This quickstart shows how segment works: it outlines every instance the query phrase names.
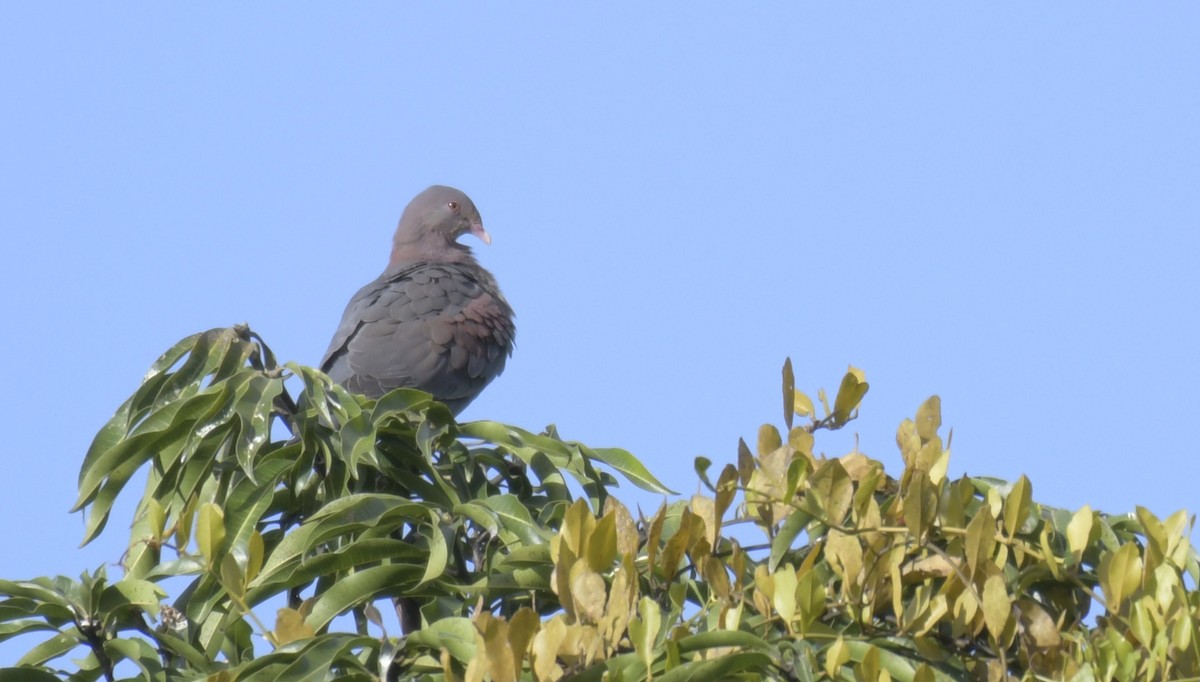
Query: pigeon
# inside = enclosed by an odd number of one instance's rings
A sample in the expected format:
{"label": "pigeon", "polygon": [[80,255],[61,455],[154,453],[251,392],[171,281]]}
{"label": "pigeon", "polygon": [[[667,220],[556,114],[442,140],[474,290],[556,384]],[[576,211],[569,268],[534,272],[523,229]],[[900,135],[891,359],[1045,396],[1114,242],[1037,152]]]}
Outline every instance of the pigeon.
{"label": "pigeon", "polygon": [[396,229],[389,263],[381,275],[358,291],[350,300],[319,368],[351,392],[377,398],[396,388],[415,388],[429,393],[457,416],[503,369],[515,346],[514,311],[500,291],[493,275],[477,262],[469,247],[456,241],[468,232],[489,245],[492,237],[484,230],[478,209],[466,194],[452,187],[434,185],[417,195],[405,208]]}

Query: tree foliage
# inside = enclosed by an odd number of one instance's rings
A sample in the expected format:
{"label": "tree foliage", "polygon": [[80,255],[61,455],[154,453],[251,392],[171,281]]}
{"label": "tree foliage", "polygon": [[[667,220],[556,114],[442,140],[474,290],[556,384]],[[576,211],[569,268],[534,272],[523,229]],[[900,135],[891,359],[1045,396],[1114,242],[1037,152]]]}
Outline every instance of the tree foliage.
{"label": "tree foliage", "polygon": [[[42,636],[3,679],[396,680],[809,680],[1196,679],[1200,674],[1198,563],[1184,511],[1160,520],[1144,508],[1120,517],[1035,503],[1028,479],[948,478],[949,445],[941,439],[940,401],[933,396],[898,427],[897,441],[905,466],[898,479],[859,451],[833,458],[818,454],[817,436],[855,420],[869,384],[852,367],[830,402],[796,390],[789,361],[783,372],[783,430],[763,425],[753,449],[740,441],[734,461],[718,468],[698,457],[695,470],[706,493],[671,501],[647,518],[635,515],[611,494],[620,477],[651,492],[670,493],[631,453],[563,440],[552,427],[538,434],[495,422],[456,423],[446,408],[418,391],[397,390],[376,401],[348,394],[318,371],[291,363],[281,366],[257,335],[240,326],[185,338],[155,362],[139,388],[100,431],[81,466],[77,510],[86,511],[85,543],[105,532],[114,502],[140,470],[146,480],[116,580],[103,567],[74,579],[0,580],[0,638]],[[405,632],[388,631],[392,608]]]}

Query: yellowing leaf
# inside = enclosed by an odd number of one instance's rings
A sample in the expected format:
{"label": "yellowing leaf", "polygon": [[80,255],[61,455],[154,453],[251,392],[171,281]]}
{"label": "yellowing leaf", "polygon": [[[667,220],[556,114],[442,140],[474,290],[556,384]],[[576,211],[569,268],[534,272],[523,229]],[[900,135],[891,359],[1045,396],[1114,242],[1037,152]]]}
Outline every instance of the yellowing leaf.
{"label": "yellowing leaf", "polygon": [[782,445],[782,439],[778,429],[769,424],[763,424],[760,428],[758,433],[757,448],[757,454],[761,458],[779,449]]}
{"label": "yellowing leaf", "polygon": [[302,612],[288,608],[284,608],[277,611],[276,625],[273,633],[275,646],[281,646],[295,640],[313,637],[315,633],[314,629],[305,622],[305,617]]}
{"label": "yellowing leaf", "polygon": [[602,517],[595,525],[592,533],[586,544],[587,548],[586,558],[591,569],[597,572],[606,571],[610,569],[617,554],[617,543],[616,516],[611,514]]}
{"label": "yellowing leaf", "polygon": [[706,532],[706,537],[711,547],[716,545],[719,528],[715,518],[715,504],[714,500],[699,494],[694,494],[690,501],[690,507],[693,514],[704,521]]}
{"label": "yellowing leaf", "polygon": [[657,604],[649,597],[643,597],[639,605],[639,618],[629,622],[629,635],[638,657],[646,667],[648,680],[651,679],[652,664],[656,656],[656,643],[661,627],[661,612]]}
{"label": "yellowing leaf", "polygon": [[1003,641],[1004,630],[1011,616],[1012,602],[1006,588],[1002,575],[998,573],[993,573],[985,580],[983,594],[983,608],[985,624],[996,641]]}
{"label": "yellowing leaf", "polygon": [[805,417],[810,417],[815,415],[815,408],[812,399],[803,392],[798,390],[794,391],[793,407],[795,414]]}
{"label": "yellowing leaf", "polygon": [[647,557],[647,563],[652,569],[656,564],[656,560],[659,549],[666,513],[666,504],[664,499],[664,501],[650,521],[646,524],[649,529],[647,535],[646,545]]}
{"label": "yellowing leaf", "polygon": [[1022,475],[1013,485],[1007,497],[1004,501],[1004,518],[1005,528],[1010,538],[1014,537],[1020,532],[1031,509],[1032,487],[1027,477]]}
{"label": "yellowing leaf", "polygon": [[796,600],[798,580],[795,570],[791,564],[787,564],[773,574],[774,592],[772,602],[774,608],[790,631],[792,627],[792,622],[796,614],[797,606]]}
{"label": "yellowing leaf", "polygon": [[824,669],[829,678],[835,680],[839,678],[838,672],[843,665],[850,660],[850,653],[842,636],[839,636],[835,642],[829,646],[825,653]]}
{"label": "yellowing leaf", "polygon": [[604,613],[604,609],[607,598],[606,588],[603,578],[597,573],[591,570],[586,561],[576,561],[570,572],[570,586],[572,599],[574,603],[576,616],[580,622],[591,624],[598,622]]}
{"label": "yellowing leaf", "polygon": [[235,557],[231,554],[227,554],[222,558],[220,571],[222,586],[232,595],[240,599],[245,593],[245,580],[241,569]]}
{"label": "yellowing leaf", "polygon": [[508,634],[509,644],[513,654],[513,679],[519,679],[522,671],[524,658],[530,647],[530,643],[540,627],[540,619],[535,611],[528,607],[523,607],[514,614],[509,623]]}
{"label": "yellowing leaf", "polygon": [[264,542],[261,533],[257,530],[251,533],[248,543],[247,554],[246,582],[248,583],[254,580],[257,576],[263,564],[264,556]]}
{"label": "yellowing leaf", "polygon": [[965,553],[970,576],[977,575],[983,566],[990,562],[995,548],[995,520],[988,506],[981,506],[967,528],[965,544]]}
{"label": "yellowing leaf", "polygon": [[835,423],[842,424],[849,420],[853,412],[859,405],[869,389],[869,385],[865,380],[865,376],[863,372],[851,366],[840,385],[834,404],[833,417]]}
{"label": "yellowing leaf", "polygon": [[805,571],[803,565],[799,573],[794,595],[799,615],[802,633],[807,631],[807,626],[821,617],[825,610],[826,588],[824,583],[819,577],[816,571],[809,570]]}
{"label": "yellowing leaf", "polygon": [[937,492],[924,471],[915,469],[902,499],[903,505],[904,523],[915,539],[920,540],[928,530],[936,516],[938,499]]}
{"label": "yellowing leaf", "polygon": [[[478,633],[477,641],[482,640],[482,646],[477,646],[476,654],[477,658],[472,660],[472,664],[478,661],[480,665],[475,669],[481,671],[494,682],[515,682],[517,678],[515,671],[519,671],[517,657],[510,644],[508,623],[501,618],[493,616],[488,611],[479,611],[473,619]],[[474,676],[469,674],[469,678]]]}
{"label": "yellowing leaf", "polygon": [[618,555],[636,557],[639,542],[637,525],[627,507],[619,502],[615,497],[610,496],[605,499],[604,512],[606,516],[613,515],[616,534],[616,542]]}
{"label": "yellowing leaf", "polygon": [[785,423],[790,430],[793,424],[794,411],[794,397],[795,389],[794,374],[790,357],[785,359],[783,370],[783,397],[784,419]]}
{"label": "yellowing leaf", "polygon": [[1062,644],[1062,637],[1055,621],[1046,610],[1035,600],[1028,598],[1019,598],[1016,603],[1023,632],[1035,647],[1043,650],[1056,648]]}
{"label": "yellowing leaf", "polygon": [[1140,585],[1143,563],[1136,544],[1128,543],[1102,559],[1099,569],[1100,582],[1108,609],[1113,613],[1119,613],[1123,604]]}
{"label": "yellowing leaf", "polygon": [[1066,529],[1068,547],[1073,556],[1073,564],[1078,564],[1084,551],[1087,547],[1093,524],[1094,515],[1089,505],[1085,505],[1074,514]]}
{"label": "yellowing leaf", "polygon": [[866,652],[859,663],[854,666],[854,675],[857,682],[883,682],[886,671],[881,669],[880,664],[880,656],[878,648],[872,645],[869,645]]}
{"label": "yellowing leaf", "polygon": [[934,395],[927,399],[918,409],[915,422],[917,434],[922,441],[928,441],[937,436],[937,432],[942,423],[940,396]]}
{"label": "yellowing leaf", "polygon": [[836,529],[831,529],[827,536],[825,547],[825,553],[833,570],[842,578],[842,594],[849,595],[852,587],[859,581],[863,566],[863,552],[862,547],[857,536],[844,534]]}
{"label": "yellowing leaf", "polygon": [[534,636],[531,653],[532,668],[535,678],[540,682],[544,682],[556,680],[562,677],[563,673],[557,662],[557,655],[567,635],[567,628],[562,615],[556,615],[544,624]]}
{"label": "yellowing leaf", "polygon": [[197,528],[197,543],[200,551],[210,566],[214,565],[216,554],[219,550],[225,537],[224,518],[223,510],[217,505],[211,502],[204,504],[200,507]]}

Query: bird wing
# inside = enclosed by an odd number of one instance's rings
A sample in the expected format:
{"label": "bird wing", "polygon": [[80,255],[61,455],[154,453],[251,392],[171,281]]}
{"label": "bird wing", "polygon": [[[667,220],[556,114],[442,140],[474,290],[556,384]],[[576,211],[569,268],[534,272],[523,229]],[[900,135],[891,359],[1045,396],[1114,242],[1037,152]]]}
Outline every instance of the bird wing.
{"label": "bird wing", "polygon": [[511,308],[485,269],[467,264],[422,264],[387,273],[361,289],[350,301],[320,368],[349,390],[377,397],[395,388],[408,387],[426,390],[458,413],[493,379],[501,373],[512,351],[515,334]]}

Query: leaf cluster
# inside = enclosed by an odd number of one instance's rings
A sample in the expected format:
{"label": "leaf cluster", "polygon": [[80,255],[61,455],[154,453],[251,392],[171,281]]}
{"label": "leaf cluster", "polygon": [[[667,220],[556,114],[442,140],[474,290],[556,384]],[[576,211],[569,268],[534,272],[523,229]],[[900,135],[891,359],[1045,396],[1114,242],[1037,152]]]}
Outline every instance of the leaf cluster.
{"label": "leaf cluster", "polygon": [[[397,390],[375,401],[349,394],[317,370],[277,361],[262,340],[244,326],[195,334],[167,351],[97,436],[81,467],[77,510],[86,511],[85,543],[105,531],[114,502],[140,470],[146,478],[117,581],[103,569],[71,579],[0,580],[0,639],[45,632],[45,638],[4,674],[18,679],[281,680],[639,680],[726,679],[833,680],[1182,679],[1199,676],[1200,563],[1188,540],[1192,522],[1183,511],[1161,520],[1144,508],[1124,517],[1038,505],[1028,479],[948,478],[950,444],[942,441],[940,400],[931,397],[896,432],[904,469],[896,479],[862,451],[831,458],[816,450],[819,435],[854,422],[869,386],[862,371],[850,368],[831,402],[822,390],[815,402],[796,388],[789,360],[783,371],[783,431],[764,424],[753,448],[740,441],[735,459],[711,477],[712,462],[698,457],[695,468],[705,493],[663,504],[650,518],[635,515],[611,494],[620,477],[652,492],[670,492],[629,452],[563,440],[552,426],[537,434],[495,422],[456,423],[446,408],[419,391]],[[264,607],[277,611],[269,625],[260,617]]]}

